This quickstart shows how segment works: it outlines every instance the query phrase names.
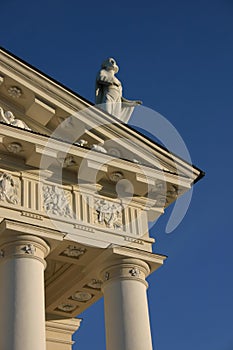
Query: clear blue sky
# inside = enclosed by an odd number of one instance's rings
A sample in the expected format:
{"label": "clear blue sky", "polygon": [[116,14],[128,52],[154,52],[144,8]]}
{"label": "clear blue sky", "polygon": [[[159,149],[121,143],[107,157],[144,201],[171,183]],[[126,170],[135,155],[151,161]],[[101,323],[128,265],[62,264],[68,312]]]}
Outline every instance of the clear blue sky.
{"label": "clear blue sky", "polygon": [[[164,233],[169,212],[162,217],[151,233],[157,241],[153,251],[169,255],[166,265],[149,278],[150,287],[148,291],[154,349],[159,350],[233,350],[233,271],[232,187],[230,181],[232,177],[233,82],[233,0],[206,0],[102,1],[27,1],[8,0],[1,3],[1,32],[2,46],[88,99],[94,102],[94,80],[101,61],[108,56],[114,56],[120,65],[119,77],[124,82],[125,97],[141,99],[145,105],[159,112],[172,122],[182,136],[190,152],[193,162],[206,172],[206,177],[195,186],[192,202],[187,214],[178,228],[171,234]],[[77,350],[105,349],[103,304],[101,300],[82,315],[84,320],[77,337]]]}

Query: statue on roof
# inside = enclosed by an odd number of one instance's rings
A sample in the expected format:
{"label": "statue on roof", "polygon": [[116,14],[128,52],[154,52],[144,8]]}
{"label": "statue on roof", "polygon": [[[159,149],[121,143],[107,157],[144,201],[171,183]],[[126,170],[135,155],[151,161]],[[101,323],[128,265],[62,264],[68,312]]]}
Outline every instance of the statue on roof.
{"label": "statue on roof", "polygon": [[96,104],[101,104],[101,108],[105,110],[122,121],[127,123],[132,113],[135,106],[142,104],[142,101],[134,101],[125,99],[122,95],[122,85],[120,81],[114,75],[119,71],[119,67],[117,66],[116,61],[112,58],[108,58],[102,63],[101,70],[98,72],[96,80]]}

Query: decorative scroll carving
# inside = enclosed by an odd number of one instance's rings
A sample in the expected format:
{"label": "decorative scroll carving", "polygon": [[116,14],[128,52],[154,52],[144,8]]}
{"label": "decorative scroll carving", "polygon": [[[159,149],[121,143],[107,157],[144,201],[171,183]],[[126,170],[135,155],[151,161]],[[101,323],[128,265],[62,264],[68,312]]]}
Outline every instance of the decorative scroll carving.
{"label": "decorative scroll carving", "polygon": [[54,185],[46,185],[44,186],[43,187],[43,192],[44,208],[47,213],[47,214],[51,214],[59,216],[68,217],[72,218],[71,210],[70,205],[66,196],[64,190]]}
{"label": "decorative scroll carving", "polygon": [[113,203],[106,200],[101,199],[97,199],[95,202],[95,208],[98,215],[97,223],[98,222],[102,224],[105,224],[107,227],[116,229],[117,228],[121,228],[122,226],[122,212],[123,208],[121,204]]}
{"label": "decorative scroll carving", "polygon": [[86,249],[84,248],[78,247],[74,245],[69,245],[60,255],[69,257],[73,258],[78,259],[83,255],[86,253]]}
{"label": "decorative scroll carving", "polygon": [[23,129],[30,130],[31,130],[22,120],[18,119],[16,119],[14,115],[11,111],[6,111],[5,113],[2,107],[0,107],[0,121],[5,122],[7,124],[18,127]]}
{"label": "decorative scroll carving", "polygon": [[15,182],[12,176],[9,174],[2,172],[0,172],[0,199],[9,203],[16,204],[18,203],[17,192],[17,187]]}

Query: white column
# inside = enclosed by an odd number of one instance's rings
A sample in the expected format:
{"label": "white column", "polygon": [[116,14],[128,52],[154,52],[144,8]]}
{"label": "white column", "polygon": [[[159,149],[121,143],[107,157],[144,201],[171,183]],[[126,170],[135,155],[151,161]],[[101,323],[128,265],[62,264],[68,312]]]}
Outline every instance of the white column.
{"label": "white column", "polygon": [[106,340],[106,346],[107,350],[152,350],[152,345],[146,292],[147,284],[145,277],[149,274],[150,270],[148,264],[138,259],[128,259],[126,258],[113,262],[104,268],[101,273],[102,280],[104,280],[102,288],[104,296],[105,314]]}
{"label": "white column", "polygon": [[49,246],[41,239],[35,236],[23,235],[18,236],[11,236],[0,241],[0,349],[5,350],[46,350],[45,333],[45,317],[44,294],[44,274],[45,262],[44,257],[49,253]]}

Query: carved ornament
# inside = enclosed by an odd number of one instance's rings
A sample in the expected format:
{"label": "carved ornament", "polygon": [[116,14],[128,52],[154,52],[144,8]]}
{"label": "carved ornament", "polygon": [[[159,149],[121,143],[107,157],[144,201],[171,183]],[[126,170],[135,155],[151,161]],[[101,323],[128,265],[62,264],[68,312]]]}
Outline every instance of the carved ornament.
{"label": "carved ornament", "polygon": [[12,87],[9,87],[7,91],[8,91],[8,93],[11,97],[16,98],[16,99],[21,97],[22,93],[22,91],[19,87],[15,86],[10,86]]}
{"label": "carved ornament", "polygon": [[102,199],[96,199],[95,204],[95,208],[98,216],[97,221],[101,224],[105,224],[106,227],[110,228],[114,228],[114,229],[123,227],[122,226],[122,212],[123,208],[121,204],[115,203]]}
{"label": "carved ornament", "polygon": [[11,143],[6,147],[9,152],[12,153],[16,154],[21,152],[22,150],[22,145],[19,143],[13,142]]}
{"label": "carved ornament", "polygon": [[92,299],[93,295],[87,292],[84,292],[80,291],[82,292],[77,292],[72,295],[71,298],[72,300],[80,302],[86,302]]}
{"label": "carved ornament", "polygon": [[35,246],[32,244],[27,244],[27,245],[22,248],[22,250],[26,253],[24,254],[34,255],[36,251],[36,250]]}
{"label": "carved ornament", "polygon": [[74,245],[70,245],[59,255],[66,256],[72,258],[78,259],[83,255],[85,254],[87,250],[84,248],[78,247]]}
{"label": "carved ornament", "polygon": [[133,267],[133,268],[129,270],[130,275],[134,277],[138,277],[140,274],[140,272],[138,268]]}
{"label": "carved ornament", "polygon": [[10,174],[4,172],[0,172],[0,200],[5,201],[12,204],[16,204],[18,203],[17,192],[17,187],[15,182],[13,178]]}
{"label": "carved ornament", "polygon": [[72,218],[71,210],[70,205],[67,198],[65,194],[65,191],[57,186],[53,185],[47,185],[43,186],[43,192],[44,208],[47,214],[50,214],[64,217],[68,217]]}
{"label": "carved ornament", "polygon": [[58,310],[69,313],[75,310],[76,309],[76,305],[71,304],[67,303],[64,303],[60,304],[57,308]]}
{"label": "carved ornament", "polygon": [[100,280],[96,279],[92,279],[86,286],[89,288],[100,290],[103,282]]}

